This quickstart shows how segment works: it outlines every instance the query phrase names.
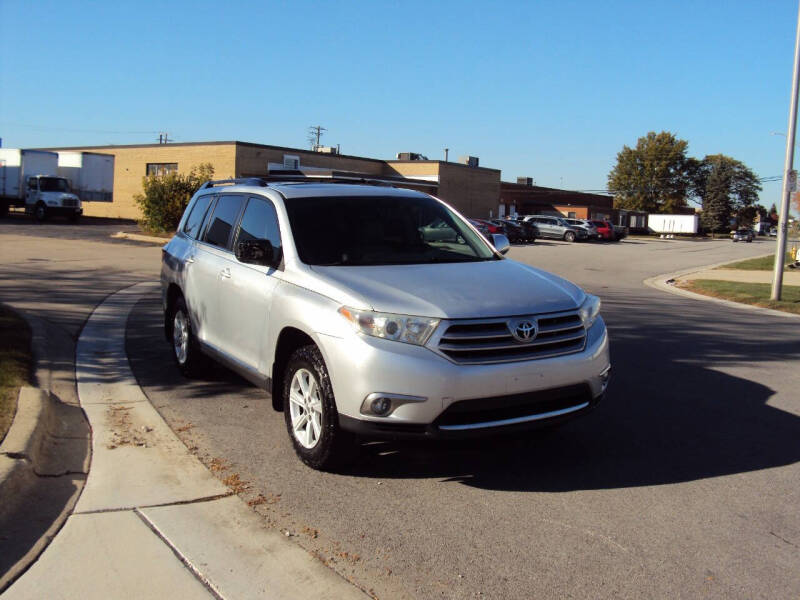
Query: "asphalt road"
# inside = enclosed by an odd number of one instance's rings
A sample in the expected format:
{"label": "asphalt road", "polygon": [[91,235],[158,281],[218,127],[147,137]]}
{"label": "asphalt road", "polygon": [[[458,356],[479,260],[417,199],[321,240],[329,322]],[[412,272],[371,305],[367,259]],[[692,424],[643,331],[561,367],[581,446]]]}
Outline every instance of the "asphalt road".
{"label": "asphalt road", "polygon": [[[769,252],[775,243],[763,240],[752,243],[627,240],[614,245],[544,243],[512,249],[510,256],[564,275],[602,297],[612,339],[613,381],[606,402],[594,413],[554,431],[520,439],[453,444],[369,444],[347,474],[321,474],[306,468],[293,455],[281,415],[271,411],[268,396],[221,368],[212,368],[203,380],[188,382],[176,374],[163,335],[157,294],[143,298],[129,320],[128,345],[131,364],[150,399],[189,446],[222,477],[238,476],[267,526],[280,528],[344,575],[383,598],[686,596],[790,598],[800,595],[800,404],[799,385],[800,322],[673,296],[642,286],[642,280],[654,274]],[[0,300],[36,313],[75,335],[96,303],[113,290],[158,276],[159,247],[111,241],[106,236],[120,226],[49,224],[40,226],[16,218],[0,222]]]}

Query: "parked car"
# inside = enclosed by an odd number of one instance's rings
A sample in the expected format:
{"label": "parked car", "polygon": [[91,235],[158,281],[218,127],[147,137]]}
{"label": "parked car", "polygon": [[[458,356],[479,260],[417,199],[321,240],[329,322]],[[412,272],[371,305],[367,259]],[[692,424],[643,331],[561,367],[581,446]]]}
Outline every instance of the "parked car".
{"label": "parked car", "polygon": [[607,241],[619,241],[614,226],[610,222],[602,220],[591,220],[591,222],[596,228],[601,239]]}
{"label": "parked car", "polygon": [[777,228],[773,226],[773,227],[770,228],[769,232],[769,236],[774,237],[778,236],[777,235]]}
{"label": "parked car", "polygon": [[595,225],[591,221],[582,219],[570,218],[563,219],[569,224],[573,226],[581,228],[586,230],[587,234],[587,238],[590,240],[598,240],[600,236]]}
{"label": "parked car", "polygon": [[528,240],[524,230],[520,225],[512,221],[501,219],[490,219],[489,223],[496,225],[500,230],[509,240],[512,244],[519,244],[526,243]]}
{"label": "parked car", "polygon": [[468,222],[476,228],[485,238],[491,242],[491,235],[489,229],[486,224],[480,221],[473,219],[468,219]]}
{"label": "parked car", "polygon": [[476,221],[484,226],[488,230],[490,234],[502,234],[503,230],[501,227],[489,220],[478,219],[473,220]]}
{"label": "parked car", "polygon": [[544,215],[528,215],[523,219],[527,222],[531,222],[535,224],[539,232],[540,237],[545,238],[561,239],[569,242],[580,241],[584,241],[588,239],[588,235],[585,229],[579,228],[568,224],[563,218],[559,217]]}
{"label": "parked car", "polygon": [[741,228],[734,232],[732,238],[733,242],[744,241],[749,243],[753,241],[754,237],[754,233],[751,229]]}
{"label": "parked car", "polygon": [[[447,204],[422,192],[394,187],[335,182],[306,184],[301,177],[207,182],[191,199],[174,236],[163,248],[161,278],[165,333],[178,368],[186,375],[202,373],[205,357],[213,357],[271,393],[273,409],[283,412],[287,432],[298,458],[315,469],[333,469],[357,449],[356,438],[456,438],[510,432],[575,417],[593,409],[605,394],[610,372],[608,338],[598,299],[565,279],[504,257],[509,242],[496,234],[493,247]],[[453,231],[442,236],[440,222]]]}
{"label": "parked car", "polygon": [[537,238],[540,237],[539,230],[533,222],[527,222],[523,220],[517,220],[516,223],[521,226],[524,232],[526,239],[529,243],[534,243]]}

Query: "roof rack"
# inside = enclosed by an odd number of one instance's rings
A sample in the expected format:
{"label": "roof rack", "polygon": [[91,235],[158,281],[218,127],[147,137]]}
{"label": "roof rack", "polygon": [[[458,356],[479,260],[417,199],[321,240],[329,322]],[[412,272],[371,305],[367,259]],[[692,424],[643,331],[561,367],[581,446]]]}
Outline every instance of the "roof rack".
{"label": "roof rack", "polygon": [[264,187],[271,183],[323,182],[328,183],[356,183],[372,185],[393,186],[404,183],[424,187],[437,187],[438,183],[422,180],[411,180],[401,177],[370,177],[355,173],[331,170],[309,171],[282,169],[278,170],[270,170],[266,176],[237,178],[208,181],[202,185],[200,189],[205,189],[220,185],[248,185]]}

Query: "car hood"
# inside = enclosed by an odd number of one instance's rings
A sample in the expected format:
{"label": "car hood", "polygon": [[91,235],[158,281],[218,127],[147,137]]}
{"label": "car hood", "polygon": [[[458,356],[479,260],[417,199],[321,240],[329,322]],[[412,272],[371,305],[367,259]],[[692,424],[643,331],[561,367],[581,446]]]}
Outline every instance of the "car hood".
{"label": "car hood", "polygon": [[486,318],[549,312],[575,309],[583,300],[584,292],[572,283],[554,275],[509,259],[467,263],[450,263],[430,265],[404,265],[349,267],[345,266],[311,267],[327,291],[341,297],[333,299],[344,301],[355,296],[363,299],[364,306],[353,308],[369,308],[375,311],[441,318]]}

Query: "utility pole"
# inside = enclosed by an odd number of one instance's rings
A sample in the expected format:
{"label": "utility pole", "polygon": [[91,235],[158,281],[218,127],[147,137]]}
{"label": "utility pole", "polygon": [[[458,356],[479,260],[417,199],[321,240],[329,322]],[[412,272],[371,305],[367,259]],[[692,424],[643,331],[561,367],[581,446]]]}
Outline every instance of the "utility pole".
{"label": "utility pole", "polygon": [[169,141],[168,137],[168,133],[164,132],[160,132],[159,135],[159,144],[167,144]]}
{"label": "utility pole", "polygon": [[449,150],[449,148],[444,148],[444,162],[448,162]]}
{"label": "utility pole", "polygon": [[320,145],[320,138],[323,132],[327,129],[319,125],[309,127],[309,137],[308,139],[312,146],[312,150],[316,151]]}
{"label": "utility pole", "polygon": [[796,129],[799,76],[800,66],[800,3],[798,9],[798,16],[792,84],[792,93],[790,106],[785,158],[781,206],[779,216],[779,222],[772,288],[771,293],[771,299],[775,301],[780,300],[782,291],[783,273],[786,248],[790,198]]}

